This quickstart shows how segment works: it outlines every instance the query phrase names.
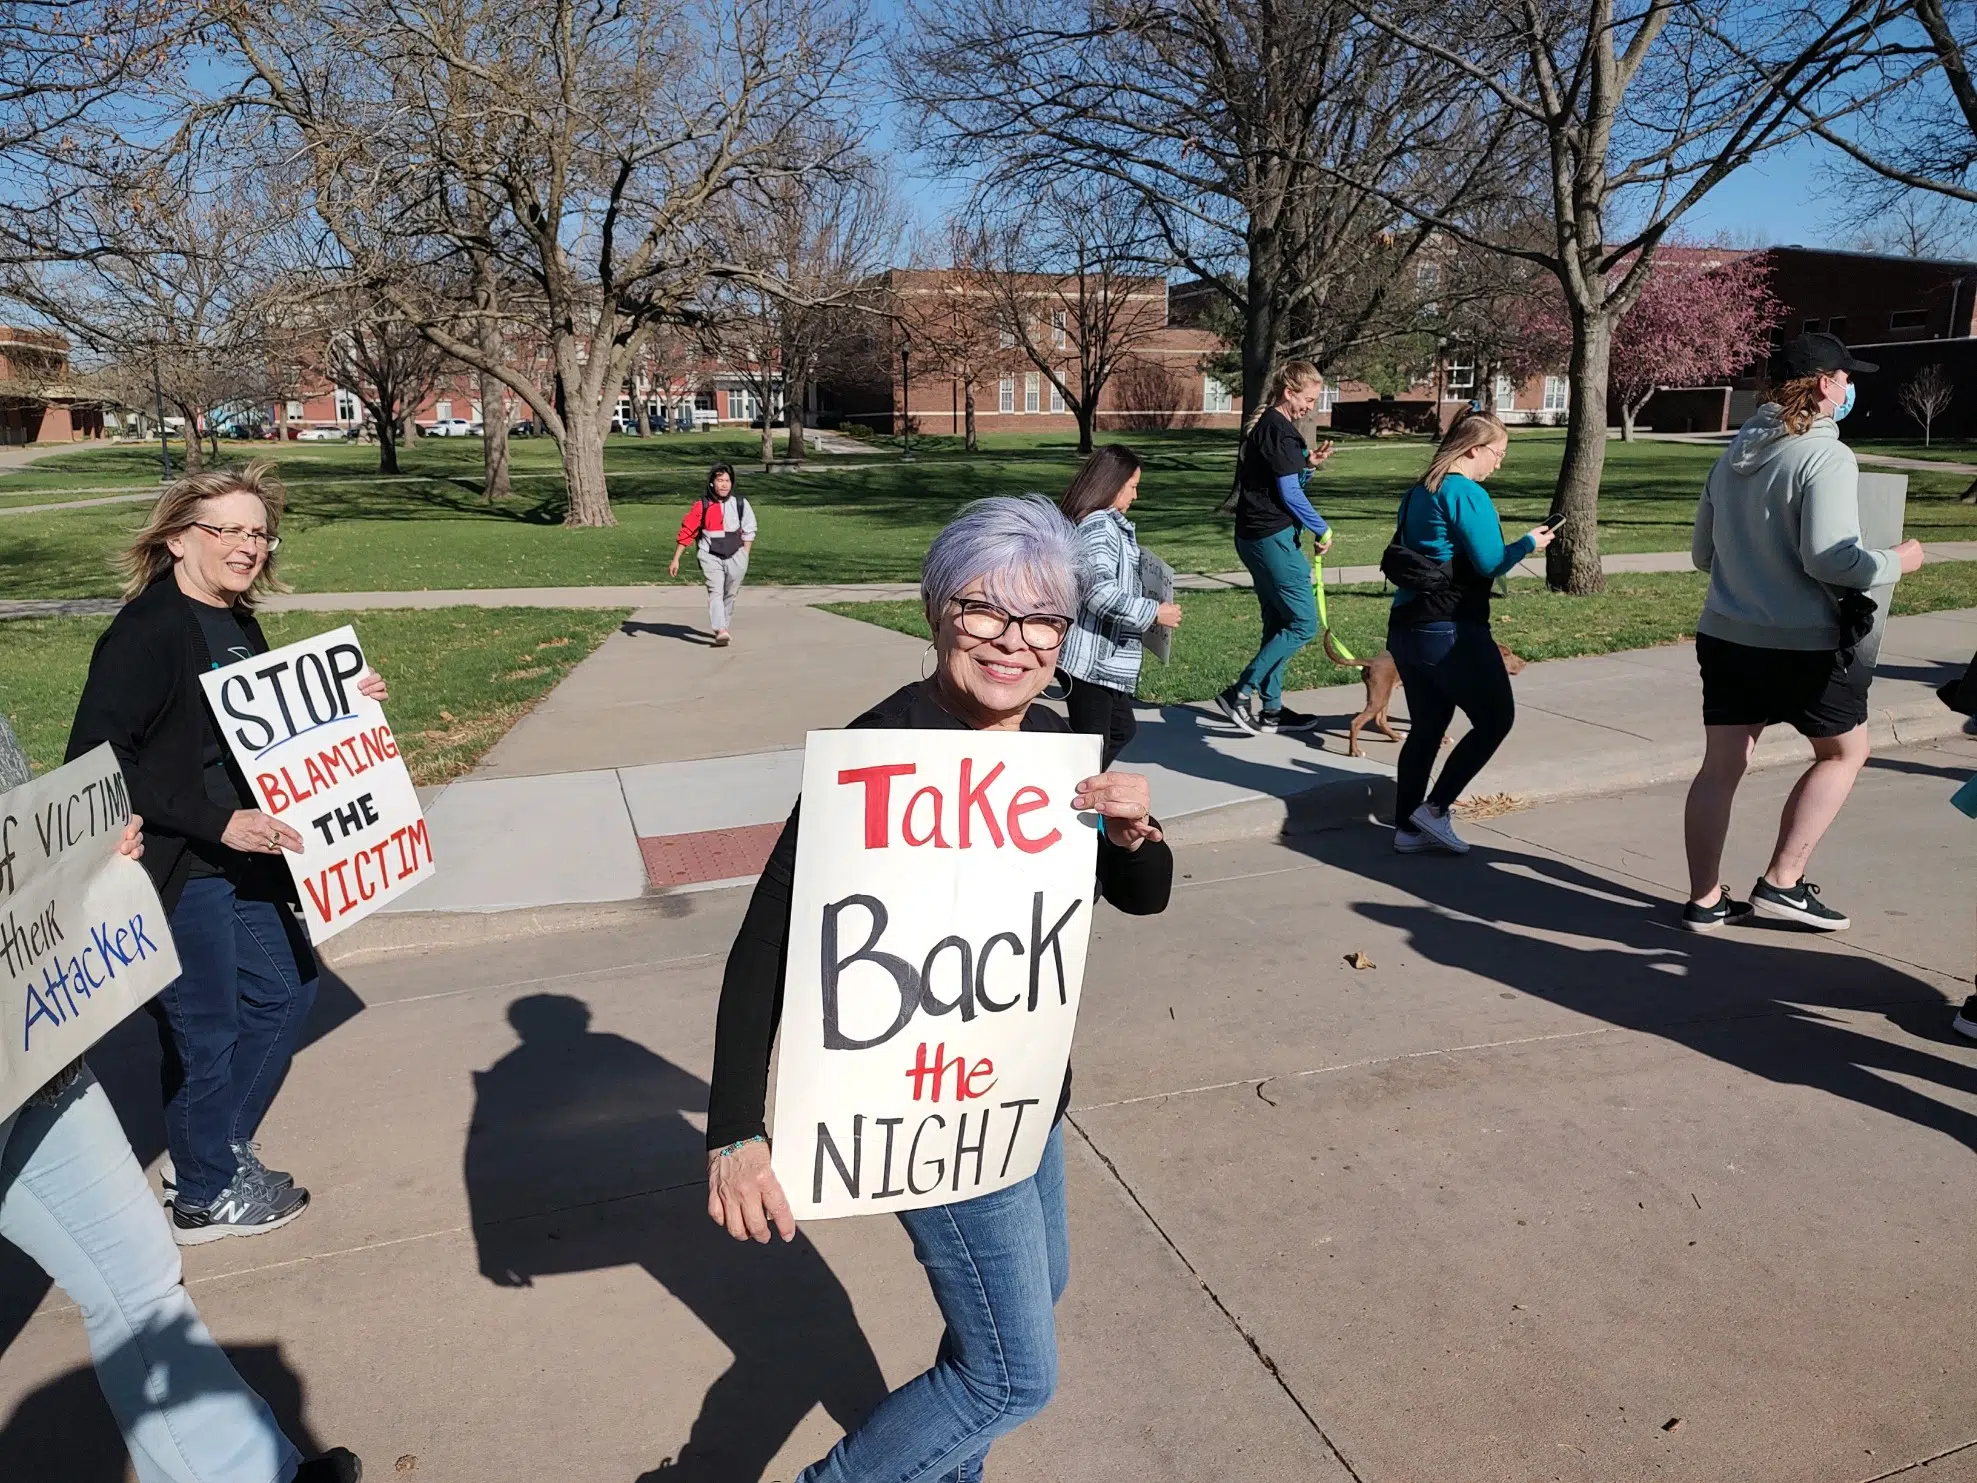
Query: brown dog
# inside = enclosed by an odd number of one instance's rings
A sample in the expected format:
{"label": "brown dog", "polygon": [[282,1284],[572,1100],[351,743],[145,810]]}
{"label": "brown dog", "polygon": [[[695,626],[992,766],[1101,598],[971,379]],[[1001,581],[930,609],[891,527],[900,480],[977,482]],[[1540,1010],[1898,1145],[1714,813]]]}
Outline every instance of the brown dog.
{"label": "brown dog", "polygon": [[[1322,638],[1324,653],[1337,666],[1361,669],[1366,692],[1366,706],[1349,724],[1349,755],[1356,757],[1365,755],[1358,739],[1361,728],[1369,722],[1390,742],[1402,741],[1389,724],[1388,713],[1392,695],[1399,682],[1398,670],[1392,655],[1384,649],[1369,659],[1348,659],[1336,646],[1328,628]],[[1525,661],[1499,642],[1497,646],[1509,674],[1515,676],[1525,667]]]}

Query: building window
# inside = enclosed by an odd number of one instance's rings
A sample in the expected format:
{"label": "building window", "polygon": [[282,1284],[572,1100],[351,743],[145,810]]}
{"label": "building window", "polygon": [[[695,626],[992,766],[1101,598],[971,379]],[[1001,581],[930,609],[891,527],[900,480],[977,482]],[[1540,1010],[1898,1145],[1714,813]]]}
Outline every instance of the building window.
{"label": "building window", "polygon": [[1844,337],[1848,320],[1843,316],[1836,316],[1829,320],[1827,332],[1837,337]]}
{"label": "building window", "polygon": [[1802,331],[1805,335],[1821,333],[1822,320],[1815,318],[1803,320]]}
{"label": "building window", "polygon": [[1051,330],[1053,347],[1059,349],[1066,349],[1067,341],[1065,311],[1059,310],[1051,313]]}
{"label": "building window", "polygon": [[999,330],[998,341],[1000,348],[1012,348],[1015,343],[1015,337],[1012,329],[1005,327]]}
{"label": "building window", "polygon": [[1925,328],[1927,321],[1927,313],[1923,310],[1894,311],[1890,317],[1889,327],[1891,331],[1899,331]]}
{"label": "building window", "polygon": [[1441,266],[1436,263],[1422,263],[1417,265],[1415,276],[1418,290],[1425,295],[1432,295],[1439,292],[1441,281]]}
{"label": "building window", "polygon": [[1452,353],[1448,362],[1447,389],[1452,392],[1472,392],[1475,385],[1475,367],[1472,353]]}
{"label": "building window", "polygon": [[1058,386],[1053,382],[1050,387],[1049,398],[1049,411],[1054,414],[1062,414],[1065,410],[1065,404],[1062,393]]}
{"label": "building window", "polygon": [[1212,376],[1204,376],[1204,393],[1203,410],[1207,413],[1229,413],[1234,410],[1232,390],[1223,382]]}
{"label": "building window", "polygon": [[1026,373],[1024,391],[1024,412],[1029,413],[1037,413],[1040,409],[1041,376],[1039,372]]}
{"label": "building window", "polygon": [[334,393],[335,416],[338,423],[347,424],[356,422],[360,419],[359,400],[352,392],[339,388]]}
{"label": "building window", "polygon": [[1000,378],[999,387],[999,412],[1006,414],[1014,413],[1015,408],[1015,383],[1013,375]]}
{"label": "building window", "polygon": [[1555,376],[1545,376],[1543,410],[1548,413],[1563,412],[1569,408],[1569,388],[1566,378]]}
{"label": "building window", "polygon": [[446,421],[452,418],[452,403],[448,400],[443,400],[435,403],[434,415],[437,421]]}
{"label": "building window", "polygon": [[287,420],[292,421],[298,421],[303,419],[306,415],[304,403],[292,400],[287,403]]}
{"label": "building window", "polygon": [[1499,412],[1514,409],[1515,401],[1515,384],[1509,376],[1498,375],[1494,378],[1493,401],[1494,409]]}
{"label": "building window", "polygon": [[730,419],[737,419],[751,422],[760,415],[761,405],[754,392],[742,388],[728,392],[729,411]]}
{"label": "building window", "polygon": [[1314,411],[1323,415],[1331,413],[1338,403],[1340,398],[1338,387],[1331,385],[1327,385],[1321,389]]}

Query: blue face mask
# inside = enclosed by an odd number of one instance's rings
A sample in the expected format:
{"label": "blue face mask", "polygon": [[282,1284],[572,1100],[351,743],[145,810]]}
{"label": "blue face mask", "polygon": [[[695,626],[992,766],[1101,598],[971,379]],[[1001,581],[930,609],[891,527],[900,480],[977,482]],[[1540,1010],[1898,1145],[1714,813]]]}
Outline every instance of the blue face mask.
{"label": "blue face mask", "polygon": [[1854,384],[1849,381],[1843,399],[1836,407],[1832,413],[1833,419],[1837,422],[1844,419],[1848,415],[1855,405],[1856,391]]}

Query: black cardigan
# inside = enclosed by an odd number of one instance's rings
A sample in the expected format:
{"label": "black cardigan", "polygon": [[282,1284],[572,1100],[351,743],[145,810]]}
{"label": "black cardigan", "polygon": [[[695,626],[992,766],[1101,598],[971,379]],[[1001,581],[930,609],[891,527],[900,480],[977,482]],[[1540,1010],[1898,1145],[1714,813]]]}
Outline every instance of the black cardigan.
{"label": "black cardigan", "polygon": [[[718,1011],[706,1143],[711,1150],[763,1133],[771,1049],[782,1010],[800,806],[792,812],[763,871],[727,960]],[[1164,911],[1171,892],[1174,859],[1167,843],[1150,841],[1130,852],[1100,835],[1097,849],[1098,892],[1121,912],[1147,916]],[[917,682],[904,687],[849,724],[853,728],[963,730],[964,724],[932,703]],[[1059,715],[1041,706],[1032,706],[1023,719],[1023,731],[1061,733],[1070,729]],[[1056,1113],[1061,1118],[1070,1093],[1069,1066]]]}
{"label": "black cardigan", "polygon": [[[168,570],[121,610],[96,644],[67,747],[66,759],[71,761],[106,741],[112,746],[127,782],[132,810],[145,820],[143,862],[168,912],[175,906],[190,867],[185,841],[192,838],[218,847],[233,812],[209,799],[204,785],[203,752],[208,712],[199,676],[211,667],[211,656],[192,604]],[[256,655],[269,647],[254,616],[237,609],[235,614]]]}

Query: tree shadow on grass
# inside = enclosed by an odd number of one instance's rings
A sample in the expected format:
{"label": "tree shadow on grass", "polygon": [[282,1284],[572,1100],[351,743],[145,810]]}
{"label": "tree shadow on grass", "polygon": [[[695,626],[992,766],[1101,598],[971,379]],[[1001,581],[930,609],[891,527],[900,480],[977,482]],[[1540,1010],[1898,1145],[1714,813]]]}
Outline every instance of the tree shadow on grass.
{"label": "tree shadow on grass", "polygon": [[1364,903],[1358,912],[1404,933],[1414,951],[1433,961],[1629,1030],[1656,1035],[1765,1080],[1810,1087],[1937,1132],[1977,1150],[1977,1116],[1904,1083],[1932,1085],[1963,1099],[1977,1096],[1977,1066],[1907,1042],[1862,1033],[1842,1011],[1876,1011],[1899,1027],[1931,1019],[1947,1025],[1949,1009],[1934,982],[1888,962],[1786,930],[1737,929],[1702,937],[1677,929],[1674,903],[1556,858],[1478,840],[1468,857],[1397,856],[1385,830],[1356,829],[1303,836],[1290,842],[1302,853],[1420,899],[1417,904]]}

